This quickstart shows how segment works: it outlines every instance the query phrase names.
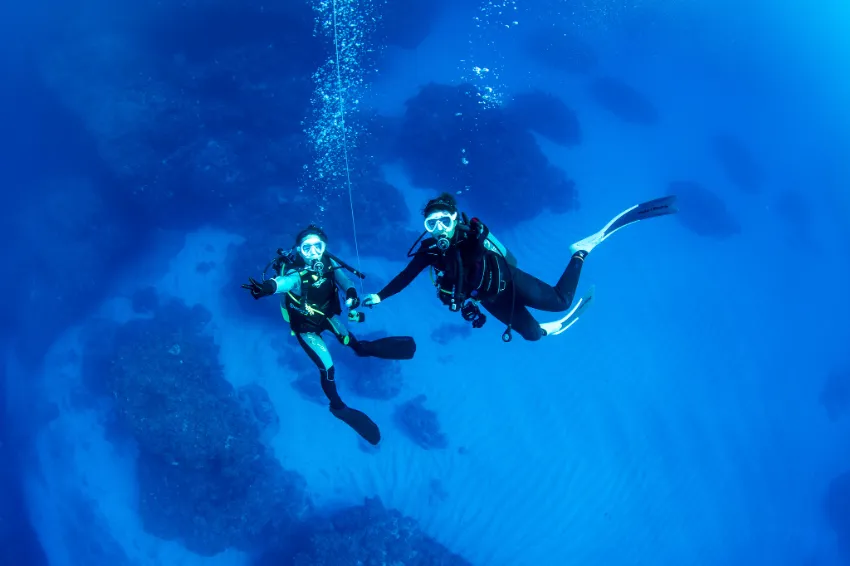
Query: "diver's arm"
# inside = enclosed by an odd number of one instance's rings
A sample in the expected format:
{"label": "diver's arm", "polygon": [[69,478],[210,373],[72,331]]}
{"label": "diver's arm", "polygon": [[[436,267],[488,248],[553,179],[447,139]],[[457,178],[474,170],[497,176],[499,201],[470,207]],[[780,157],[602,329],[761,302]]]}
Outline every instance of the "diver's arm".
{"label": "diver's arm", "polygon": [[296,295],[300,293],[300,287],[301,277],[298,272],[291,272],[285,275],[277,276],[271,280],[275,282],[276,286],[275,294],[288,293],[286,292],[295,291]]}
{"label": "diver's arm", "polygon": [[377,294],[381,301],[382,301],[398,293],[408,286],[423,270],[431,264],[431,256],[424,253],[417,253],[405,268],[398,274],[380,291]]}

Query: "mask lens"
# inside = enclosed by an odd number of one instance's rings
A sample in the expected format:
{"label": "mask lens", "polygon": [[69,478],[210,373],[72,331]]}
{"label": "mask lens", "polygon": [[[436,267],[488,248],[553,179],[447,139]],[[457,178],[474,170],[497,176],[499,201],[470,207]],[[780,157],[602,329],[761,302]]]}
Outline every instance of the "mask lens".
{"label": "mask lens", "polygon": [[323,254],[325,250],[325,244],[320,240],[307,240],[301,244],[300,249],[302,255],[307,256],[319,256]]}
{"label": "mask lens", "polygon": [[425,221],[425,226],[427,231],[432,232],[438,229],[449,230],[452,226],[454,219],[454,215],[442,213],[429,216]]}

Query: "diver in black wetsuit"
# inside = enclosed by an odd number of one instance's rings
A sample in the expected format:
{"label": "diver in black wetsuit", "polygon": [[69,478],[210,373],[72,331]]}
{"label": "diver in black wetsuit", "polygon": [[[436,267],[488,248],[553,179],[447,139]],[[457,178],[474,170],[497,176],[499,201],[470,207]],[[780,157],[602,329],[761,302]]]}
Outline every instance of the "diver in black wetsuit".
{"label": "diver in black wetsuit", "polygon": [[344,270],[350,271],[361,278],[365,276],[326,251],[327,237],[321,229],[311,225],[296,237],[296,251],[278,251],[278,258],[266,268],[273,266],[278,276],[258,282],[252,278],[241,287],[249,290],[255,299],[276,294],[284,294],[281,303],[281,312],[299,343],[320,371],[321,386],[330,403],[331,413],[350,426],[374,446],[380,441],[380,432],[376,424],[365,414],[348,406],[341,400],[336,387],[334,365],[326,344],[321,336],[324,331],[329,331],[344,345],[351,347],[357,356],[400,360],[414,357],[416,346],[412,337],[387,337],[370,341],[357,339],[347,328],[340,317],[342,311],[339,296],[340,292],[344,293],[346,306],[349,310],[349,321],[363,321],[363,313],[355,311],[360,302],[354,285]]}
{"label": "diver in black wetsuit", "polygon": [[584,261],[593,248],[622,227],[643,219],[676,213],[675,196],[665,197],[631,207],[610,221],[602,230],[570,246],[571,258],[565,270],[554,287],[518,268],[516,260],[477,217],[467,221],[466,215],[459,213],[454,197],[446,192],[426,204],[424,211],[426,232],[420,237],[421,244],[408,265],[380,291],[364,298],[363,305],[371,307],[402,291],[428,266],[436,272],[434,279],[440,300],[453,311],[458,311],[478,329],[487,319],[480,311],[478,304],[507,326],[502,339],[510,342],[512,329],[516,329],[525,340],[536,341],[545,336],[560,334],[575,321],[575,309],[558,321],[540,324],[527,309],[531,308],[550,312],[563,312],[569,309],[573,301]]}

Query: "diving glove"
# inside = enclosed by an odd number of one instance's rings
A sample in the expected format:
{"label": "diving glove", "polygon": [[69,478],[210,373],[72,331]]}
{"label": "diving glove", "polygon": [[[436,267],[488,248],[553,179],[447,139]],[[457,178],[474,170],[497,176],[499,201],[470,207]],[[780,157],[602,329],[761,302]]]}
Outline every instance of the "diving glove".
{"label": "diving glove", "polygon": [[348,309],[353,309],[357,308],[360,304],[360,299],[358,298],[356,290],[353,288],[349,288],[346,292],[346,299],[345,304]]}
{"label": "diving glove", "polygon": [[375,294],[369,294],[363,299],[362,304],[367,307],[372,307],[380,303],[381,299],[379,295]]}
{"label": "diving glove", "polygon": [[241,287],[250,291],[251,295],[255,300],[265,296],[275,295],[277,289],[277,284],[274,279],[269,279],[265,280],[261,283],[250,277],[249,278],[249,284],[242,284]]}

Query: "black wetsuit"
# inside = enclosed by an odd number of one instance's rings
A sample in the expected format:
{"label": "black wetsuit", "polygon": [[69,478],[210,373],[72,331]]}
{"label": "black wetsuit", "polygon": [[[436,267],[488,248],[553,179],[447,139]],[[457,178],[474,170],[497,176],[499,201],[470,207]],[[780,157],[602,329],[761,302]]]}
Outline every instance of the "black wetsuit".
{"label": "black wetsuit", "polygon": [[477,237],[458,230],[450,247],[445,251],[441,251],[433,238],[424,239],[410,263],[377,294],[382,301],[403,290],[427,267],[431,267],[438,273],[435,281],[441,300],[448,305],[460,305],[467,299],[478,300],[485,309],[500,321],[514,329],[526,340],[535,341],[544,336],[543,330],[528,309],[532,308],[550,312],[562,312],[568,309],[573,301],[585,255],[581,252],[574,254],[556,285],[552,286],[512,265],[499,253],[484,246],[487,231]]}
{"label": "black wetsuit", "polygon": [[343,345],[350,346],[357,356],[399,360],[412,358],[415,348],[415,343],[412,337],[388,337],[371,340],[358,340],[347,328],[340,316],[342,312],[338,291],[343,291],[347,297],[356,297],[354,285],[337,263],[332,262],[320,273],[308,270],[300,263],[277,279],[277,293],[286,292],[280,304],[287,317],[292,331],[299,343],[319,370],[322,389],[329,401],[332,409],[341,409],[346,406],[340,397],[335,382],[335,370],[329,350],[321,335],[329,330]]}

